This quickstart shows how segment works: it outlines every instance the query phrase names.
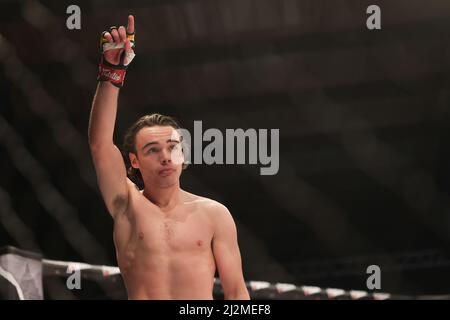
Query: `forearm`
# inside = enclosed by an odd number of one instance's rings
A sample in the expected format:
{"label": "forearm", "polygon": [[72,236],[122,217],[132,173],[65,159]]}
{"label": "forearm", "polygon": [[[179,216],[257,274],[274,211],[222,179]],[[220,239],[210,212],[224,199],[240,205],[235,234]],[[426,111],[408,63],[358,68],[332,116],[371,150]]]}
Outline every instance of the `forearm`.
{"label": "forearm", "polygon": [[90,117],[88,133],[90,146],[93,147],[100,146],[106,144],[113,144],[113,136],[117,112],[117,105],[119,90],[121,90],[107,81],[102,81],[98,83],[96,92],[93,101]]}

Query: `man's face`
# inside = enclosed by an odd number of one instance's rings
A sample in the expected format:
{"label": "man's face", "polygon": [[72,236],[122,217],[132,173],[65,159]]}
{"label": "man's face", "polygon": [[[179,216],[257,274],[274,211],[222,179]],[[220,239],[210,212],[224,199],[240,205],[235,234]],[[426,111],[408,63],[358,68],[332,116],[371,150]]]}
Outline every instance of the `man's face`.
{"label": "man's face", "polygon": [[178,183],[182,168],[183,158],[180,134],[172,126],[154,126],[142,128],[136,135],[136,145],[137,157],[131,153],[129,155],[131,163],[133,167],[139,169],[145,181],[159,187],[163,188],[172,186]]}

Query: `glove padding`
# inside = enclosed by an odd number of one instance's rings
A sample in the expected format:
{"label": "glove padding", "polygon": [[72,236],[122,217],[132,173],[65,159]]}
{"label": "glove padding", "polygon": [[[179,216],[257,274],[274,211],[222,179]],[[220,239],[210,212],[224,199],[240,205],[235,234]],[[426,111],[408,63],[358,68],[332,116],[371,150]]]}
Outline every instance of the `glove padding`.
{"label": "glove padding", "polygon": [[[110,63],[104,59],[104,52],[115,49],[120,49],[125,47],[124,43],[117,44],[108,42],[104,35],[105,35],[106,31],[101,34],[100,43],[102,55],[99,65],[97,80],[100,81],[109,81],[118,88],[122,87],[125,79],[126,72],[127,66],[131,63],[135,56],[134,49],[129,52],[124,50],[121,55],[119,64],[115,65]],[[132,50],[135,46],[135,33],[131,34],[127,33],[127,39],[129,40]],[[111,31],[116,27],[111,27],[110,30]]]}

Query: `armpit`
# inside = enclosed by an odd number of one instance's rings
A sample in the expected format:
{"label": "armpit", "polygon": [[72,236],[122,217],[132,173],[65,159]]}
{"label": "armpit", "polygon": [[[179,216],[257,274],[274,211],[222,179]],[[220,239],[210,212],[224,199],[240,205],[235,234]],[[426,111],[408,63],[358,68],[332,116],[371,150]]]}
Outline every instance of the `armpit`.
{"label": "armpit", "polygon": [[112,209],[114,213],[123,213],[125,210],[128,204],[128,196],[123,195],[119,195],[115,197],[112,202]]}

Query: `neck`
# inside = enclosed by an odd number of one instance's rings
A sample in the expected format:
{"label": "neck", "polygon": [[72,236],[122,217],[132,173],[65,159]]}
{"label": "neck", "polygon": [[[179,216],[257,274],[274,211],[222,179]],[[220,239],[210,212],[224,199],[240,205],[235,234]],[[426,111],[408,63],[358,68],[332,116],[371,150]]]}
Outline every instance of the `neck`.
{"label": "neck", "polygon": [[180,187],[179,182],[172,186],[163,188],[149,184],[145,184],[143,195],[163,210],[170,210],[174,208],[179,202],[180,196]]}

